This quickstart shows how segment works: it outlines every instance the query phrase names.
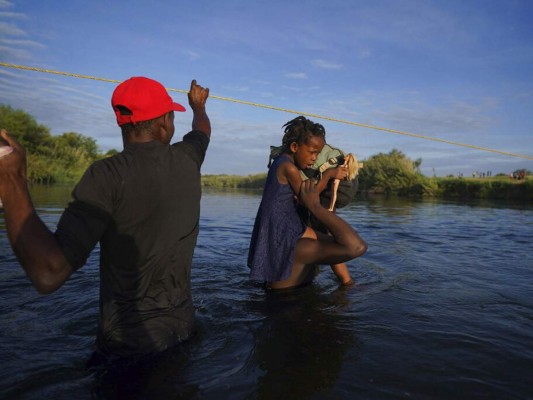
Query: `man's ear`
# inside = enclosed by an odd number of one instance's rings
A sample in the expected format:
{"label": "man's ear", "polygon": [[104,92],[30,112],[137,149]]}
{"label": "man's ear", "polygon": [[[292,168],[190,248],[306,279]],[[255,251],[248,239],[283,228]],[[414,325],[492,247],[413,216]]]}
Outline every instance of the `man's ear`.
{"label": "man's ear", "polygon": [[170,124],[174,122],[174,113],[175,112],[171,111],[165,114],[164,115],[164,120],[165,124]]}
{"label": "man's ear", "polygon": [[162,143],[169,144],[174,134],[174,112],[170,111],[162,116],[161,118],[160,133],[160,137],[159,139]]}

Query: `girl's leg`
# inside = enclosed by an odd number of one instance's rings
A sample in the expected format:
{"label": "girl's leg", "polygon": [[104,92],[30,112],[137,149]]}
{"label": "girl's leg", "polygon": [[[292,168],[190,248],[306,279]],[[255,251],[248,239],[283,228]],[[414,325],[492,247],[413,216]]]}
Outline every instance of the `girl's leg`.
{"label": "girl's leg", "polygon": [[282,281],[270,282],[268,285],[269,288],[274,289],[282,289],[293,288],[305,285],[311,283],[316,275],[317,271],[317,265],[311,264],[308,265],[298,264],[293,265],[290,277],[287,279]]}
{"label": "girl's leg", "polygon": [[[331,267],[332,270],[340,282],[344,286],[350,286],[354,284],[354,282],[352,279],[347,266],[344,262],[339,264],[332,264]],[[333,241],[333,239],[330,235],[315,231],[308,227],[302,237],[307,237],[319,240],[328,241]]]}
{"label": "girl's leg", "polygon": [[319,232],[318,232],[313,229],[309,227],[306,227],[306,229],[302,235],[302,238],[310,238],[316,240],[318,240],[323,234]]}
{"label": "girl's leg", "polygon": [[346,263],[341,263],[339,264],[333,264],[332,263],[331,268],[334,273],[343,286],[350,286],[354,284],[354,282],[351,277],[347,266]]}
{"label": "girl's leg", "polygon": [[[295,263],[292,267],[291,274],[289,278],[282,281],[270,282],[268,286],[273,289],[281,289],[295,287],[309,283],[312,281],[316,274],[316,270],[317,266],[312,264],[308,265]],[[302,233],[302,238],[308,238],[312,239],[317,240],[317,233],[311,228],[307,227],[303,234]]]}
{"label": "girl's leg", "polygon": [[[317,265],[309,264],[310,265],[299,264],[295,263],[292,268],[291,275],[288,279],[282,281],[272,282],[269,285],[270,288],[275,289],[289,288],[298,286],[309,283],[313,280],[316,275]],[[344,262],[339,264],[332,264],[331,268],[343,286],[351,286],[354,282],[351,277],[347,266]],[[309,227],[307,227],[301,238],[308,238],[316,240],[329,241],[333,241],[333,237],[329,235],[316,231]]]}

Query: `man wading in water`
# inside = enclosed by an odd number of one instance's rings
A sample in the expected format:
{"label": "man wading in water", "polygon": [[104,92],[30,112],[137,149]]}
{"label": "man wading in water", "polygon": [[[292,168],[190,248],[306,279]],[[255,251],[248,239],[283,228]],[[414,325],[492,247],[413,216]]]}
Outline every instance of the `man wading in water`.
{"label": "man wading in water", "polygon": [[117,155],[98,161],[91,165],[73,191],[73,200],[64,211],[54,234],[49,230],[36,214],[27,186],[25,150],[3,129],[0,136],[15,150],[0,159],[0,197],[3,202],[8,236],[14,251],[35,288],[42,294],[53,293],[79,268],[83,266],[96,244],[100,242],[100,309],[95,360],[104,363],[118,358],[133,357],[160,352],[189,338],[194,331],[194,313],[190,291],[191,263],[198,233],[201,191],[200,170],[210,138],[211,128],[205,105],[210,91],[192,81],[188,98],[193,114],[192,129],[180,142],[170,145],[174,132],[174,111],[185,111],[184,107],[174,102],[160,83],[144,77],[134,77],[120,84],[113,93],[112,105],[122,132],[124,150]]}

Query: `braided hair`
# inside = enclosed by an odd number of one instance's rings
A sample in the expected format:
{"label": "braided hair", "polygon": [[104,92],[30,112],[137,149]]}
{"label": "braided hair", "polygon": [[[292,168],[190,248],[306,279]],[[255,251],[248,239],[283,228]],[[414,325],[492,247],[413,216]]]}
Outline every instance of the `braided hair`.
{"label": "braided hair", "polygon": [[303,116],[299,116],[283,125],[285,134],[284,135],[282,141],[283,152],[288,152],[290,147],[291,143],[295,142],[299,145],[304,144],[312,137],[321,137],[326,143],[325,136],[326,133],[324,128],[321,124],[312,122]]}

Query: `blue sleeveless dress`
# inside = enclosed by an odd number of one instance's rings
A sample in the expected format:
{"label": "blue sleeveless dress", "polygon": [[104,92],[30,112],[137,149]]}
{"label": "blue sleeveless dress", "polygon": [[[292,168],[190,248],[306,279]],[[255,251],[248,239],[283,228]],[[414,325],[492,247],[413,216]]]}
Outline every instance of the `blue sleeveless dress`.
{"label": "blue sleeveless dress", "polygon": [[279,184],[277,177],[277,169],[283,162],[292,162],[288,155],[282,154],[273,161],[268,173],[261,201],[255,221],[250,244],[247,264],[251,270],[250,275],[252,280],[266,282],[280,281],[290,277],[296,243],[305,231],[305,226],[298,213],[299,206],[294,198],[294,192],[289,184]]}

